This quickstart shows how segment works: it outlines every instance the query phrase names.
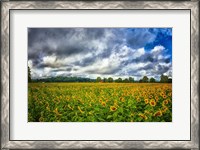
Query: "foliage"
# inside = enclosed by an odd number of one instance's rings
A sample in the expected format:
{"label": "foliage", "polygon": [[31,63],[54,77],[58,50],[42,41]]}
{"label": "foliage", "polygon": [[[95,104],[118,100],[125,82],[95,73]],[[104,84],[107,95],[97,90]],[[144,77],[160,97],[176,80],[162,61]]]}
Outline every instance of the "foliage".
{"label": "foliage", "polygon": [[28,82],[29,82],[33,81],[31,79],[31,71],[29,65],[28,68]]}
{"label": "foliage", "polygon": [[153,83],[155,82],[155,80],[152,76],[152,78],[150,78],[150,82]]}
{"label": "foliage", "polygon": [[[98,77],[95,79],[79,77],[63,76],[57,76],[55,77],[50,77],[39,79],[32,79],[32,81],[37,82],[102,82],[107,83],[107,82],[111,83],[115,82],[116,83],[132,83],[137,82],[142,83],[146,83],[150,82],[151,83],[158,82],[160,81],[156,81],[153,77],[149,79],[147,76],[145,76],[141,79],[139,81],[135,81],[133,77],[125,78],[126,79],[119,78],[114,80],[112,77],[107,78],[103,77],[105,78]],[[161,75],[160,80],[161,83],[172,83],[172,79],[167,76]]]}
{"label": "foliage", "polygon": [[114,81],[117,83],[122,83],[122,78],[119,78]]}
{"label": "foliage", "polygon": [[166,76],[162,74],[160,78],[160,82],[163,83],[167,83],[168,81],[168,76]]}
{"label": "foliage", "polygon": [[52,77],[41,79],[36,79],[33,81],[38,82],[95,82],[95,80],[93,79],[87,78],[77,77],[73,77],[59,76],[55,76],[57,77]]}
{"label": "foliage", "polygon": [[172,122],[172,84],[148,83],[103,83],[99,84],[95,83],[29,83],[28,88],[28,121],[31,122]]}
{"label": "foliage", "polygon": [[108,79],[107,78],[103,78],[103,82],[108,82]]}
{"label": "foliage", "polygon": [[101,77],[97,77],[96,82],[101,82]]}
{"label": "foliage", "polygon": [[109,81],[110,83],[113,82],[113,78],[111,77],[109,77],[108,79],[108,83]]}
{"label": "foliage", "polygon": [[129,82],[134,82],[134,78],[133,77],[129,77]]}
{"label": "foliage", "polygon": [[128,83],[129,81],[126,77],[123,81],[123,83]]}
{"label": "foliage", "polygon": [[148,78],[147,76],[144,76],[142,80],[142,82],[147,83],[149,79]]}

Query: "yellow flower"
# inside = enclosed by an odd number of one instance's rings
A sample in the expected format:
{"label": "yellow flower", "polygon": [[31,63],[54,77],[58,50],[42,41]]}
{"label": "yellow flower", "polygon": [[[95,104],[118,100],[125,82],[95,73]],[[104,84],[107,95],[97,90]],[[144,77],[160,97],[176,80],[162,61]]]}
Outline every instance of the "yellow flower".
{"label": "yellow flower", "polygon": [[101,103],[103,104],[101,105],[106,106],[106,103],[104,102]]}
{"label": "yellow flower", "polygon": [[41,116],[39,119],[40,122],[43,122],[44,120],[43,116],[42,118]]}
{"label": "yellow flower", "polygon": [[57,114],[55,115],[61,115],[58,111],[57,107],[53,112]]}
{"label": "yellow flower", "polygon": [[146,120],[149,118],[147,116],[143,114],[139,114],[140,117]]}
{"label": "yellow flower", "polygon": [[162,111],[158,110],[160,111],[158,111],[153,115],[157,117],[158,115],[159,117],[162,116]]}
{"label": "yellow flower", "polygon": [[149,101],[147,100],[149,99],[145,99],[145,104],[148,104]]}
{"label": "yellow flower", "polygon": [[145,110],[144,112],[145,114],[149,114],[151,113],[147,110]]}
{"label": "yellow flower", "polygon": [[162,96],[164,100],[165,98],[166,100],[167,96],[165,94]]}
{"label": "yellow flower", "polygon": [[168,96],[172,96],[172,93],[170,92],[169,91]]}
{"label": "yellow flower", "polygon": [[162,111],[164,114],[168,109],[168,107],[164,106],[164,109],[163,107]]}
{"label": "yellow flower", "polygon": [[123,102],[125,102],[125,99],[122,97],[120,97],[120,100]]}
{"label": "yellow flower", "polygon": [[156,102],[158,102],[159,98],[157,95],[155,98]]}
{"label": "yellow flower", "polygon": [[115,103],[114,101],[114,106],[117,107],[118,107],[117,100]]}
{"label": "yellow flower", "polygon": [[79,106],[78,107],[79,111],[82,113],[84,113],[84,110],[83,112]]}
{"label": "yellow flower", "polygon": [[138,96],[137,101],[138,102],[142,101],[141,100]]}
{"label": "yellow flower", "polygon": [[152,106],[155,106],[156,104],[155,100],[152,99],[150,102],[151,107]]}
{"label": "yellow flower", "polygon": [[167,105],[168,104],[168,100],[164,100],[163,103],[163,105]]}
{"label": "yellow flower", "polygon": [[118,109],[114,106],[110,106],[110,111],[116,111]]}
{"label": "yellow flower", "polygon": [[160,96],[163,96],[165,94],[162,92],[161,91]]}

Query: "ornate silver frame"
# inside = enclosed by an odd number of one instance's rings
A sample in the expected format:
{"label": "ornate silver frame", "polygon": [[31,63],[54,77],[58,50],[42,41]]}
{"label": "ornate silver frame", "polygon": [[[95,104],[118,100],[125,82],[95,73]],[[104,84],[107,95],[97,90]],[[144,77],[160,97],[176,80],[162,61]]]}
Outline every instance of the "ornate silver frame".
{"label": "ornate silver frame", "polygon": [[[81,148],[110,149],[178,149],[199,149],[199,16],[199,1],[141,1],[73,1],[50,1],[46,2],[22,1],[6,1],[1,1],[1,149],[42,149],[46,148],[51,149],[77,149]],[[9,14],[11,9],[186,9],[190,10],[191,14],[191,82],[191,141],[11,141],[9,138],[10,127],[9,120],[9,100],[10,96],[9,89],[10,84],[9,77],[10,74],[9,69],[9,23]]]}

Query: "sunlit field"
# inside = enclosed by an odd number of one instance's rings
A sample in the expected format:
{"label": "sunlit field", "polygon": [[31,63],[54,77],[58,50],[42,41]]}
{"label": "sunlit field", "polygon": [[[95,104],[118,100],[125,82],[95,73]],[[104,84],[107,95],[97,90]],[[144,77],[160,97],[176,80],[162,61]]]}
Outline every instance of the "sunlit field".
{"label": "sunlit field", "polygon": [[172,84],[164,83],[96,83],[28,83],[28,121],[31,122],[172,122]]}

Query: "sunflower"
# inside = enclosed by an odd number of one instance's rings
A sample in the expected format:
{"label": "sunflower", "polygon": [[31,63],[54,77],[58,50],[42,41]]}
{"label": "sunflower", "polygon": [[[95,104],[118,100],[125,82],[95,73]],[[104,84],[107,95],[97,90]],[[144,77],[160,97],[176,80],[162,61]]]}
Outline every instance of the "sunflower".
{"label": "sunflower", "polygon": [[125,102],[125,99],[122,97],[120,97],[121,102]]}
{"label": "sunflower", "polygon": [[145,110],[144,113],[147,114],[152,114],[147,110]]}
{"label": "sunflower", "polygon": [[115,101],[114,104],[115,107],[118,107],[117,101]]}
{"label": "sunflower", "polygon": [[172,93],[170,92],[169,91],[168,96],[172,96]]}
{"label": "sunflower", "polygon": [[102,102],[102,106],[106,106],[106,103],[104,102]]}
{"label": "sunflower", "polygon": [[151,101],[150,99],[150,104],[151,106],[155,106],[156,104],[156,103],[154,99],[152,99]]}
{"label": "sunflower", "polygon": [[163,96],[165,94],[162,92],[161,91],[160,96]]}
{"label": "sunflower", "polygon": [[43,122],[44,120],[45,119],[41,116],[39,119],[39,122]]}
{"label": "sunflower", "polygon": [[118,109],[114,106],[110,106],[110,111],[116,111]]}
{"label": "sunflower", "polygon": [[138,102],[142,101],[141,100],[138,96],[137,101]]}
{"label": "sunflower", "polygon": [[165,98],[166,100],[167,96],[165,94],[162,96],[164,100]]}
{"label": "sunflower", "polygon": [[155,98],[156,102],[158,102],[159,98],[157,95]]}
{"label": "sunflower", "polygon": [[60,116],[58,115],[62,115],[58,112],[58,108],[56,108],[53,112],[57,115]]}
{"label": "sunflower", "polygon": [[148,102],[148,99],[143,100],[145,101],[145,104],[148,104],[149,100]]}
{"label": "sunflower", "polygon": [[147,116],[143,114],[139,114],[140,117],[146,120],[149,118]]}
{"label": "sunflower", "polygon": [[163,105],[167,105],[168,104],[168,100],[164,100],[163,103]]}
{"label": "sunflower", "polygon": [[157,117],[158,115],[159,117],[162,116],[162,111],[158,110],[160,111],[158,111],[153,115]]}
{"label": "sunflower", "polygon": [[168,110],[168,107],[164,106],[162,110],[163,114],[164,113]]}

